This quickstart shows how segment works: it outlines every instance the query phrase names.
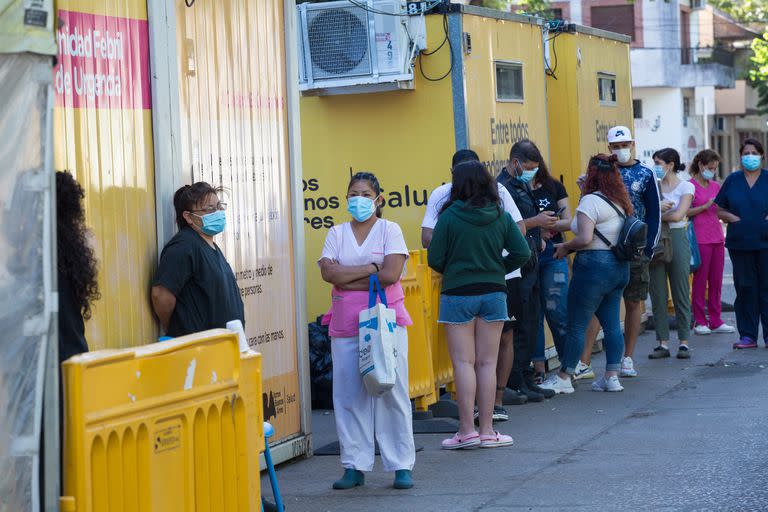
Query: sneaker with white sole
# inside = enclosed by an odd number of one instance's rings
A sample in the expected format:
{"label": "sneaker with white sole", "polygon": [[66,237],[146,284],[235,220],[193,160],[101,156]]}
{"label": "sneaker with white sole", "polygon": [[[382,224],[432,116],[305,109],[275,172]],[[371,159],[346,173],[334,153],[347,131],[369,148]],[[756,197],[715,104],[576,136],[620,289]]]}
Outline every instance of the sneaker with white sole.
{"label": "sneaker with white sole", "polygon": [[730,334],[736,332],[736,328],[727,324],[723,323],[718,327],[714,329],[711,330],[712,333],[719,334],[725,333]]}
{"label": "sneaker with white sole", "polygon": [[576,366],[574,373],[574,380],[591,379],[595,379],[595,374],[593,368],[589,365],[579,361]]}
{"label": "sneaker with white sole", "polygon": [[697,335],[708,335],[712,333],[713,332],[708,326],[704,325],[696,325],[694,328],[694,333]]}
{"label": "sneaker with white sole", "polygon": [[636,377],[638,374],[634,367],[633,361],[631,357],[623,357],[621,362],[620,377]]}
{"label": "sneaker with white sole", "polygon": [[620,392],[624,390],[617,376],[613,376],[606,379],[603,375],[602,377],[593,382],[591,387],[592,391],[601,392]]}
{"label": "sneaker with white sole", "polygon": [[571,382],[570,378],[562,379],[557,373],[553,373],[538,387],[551,390],[558,394],[569,394],[575,391]]}

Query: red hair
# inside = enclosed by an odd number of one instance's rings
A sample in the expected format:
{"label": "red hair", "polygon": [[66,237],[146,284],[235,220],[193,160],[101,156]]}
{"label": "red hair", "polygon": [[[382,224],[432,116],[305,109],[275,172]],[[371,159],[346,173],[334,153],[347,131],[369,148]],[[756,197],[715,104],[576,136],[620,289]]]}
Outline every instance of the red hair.
{"label": "red hair", "polygon": [[591,157],[588,165],[584,190],[585,195],[590,193],[597,192],[601,193],[623,209],[628,216],[633,214],[633,207],[631,201],[616,163],[618,159],[615,155],[609,155],[601,153]]}

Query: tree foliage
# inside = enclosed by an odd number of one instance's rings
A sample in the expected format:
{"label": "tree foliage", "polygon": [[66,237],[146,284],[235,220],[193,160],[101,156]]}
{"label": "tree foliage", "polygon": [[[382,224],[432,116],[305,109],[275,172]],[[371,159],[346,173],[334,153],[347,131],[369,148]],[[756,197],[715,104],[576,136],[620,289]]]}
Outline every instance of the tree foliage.
{"label": "tree foliage", "polygon": [[761,22],[765,23],[768,18],[768,0],[710,0],[709,3],[713,6],[725,12],[739,22]]}

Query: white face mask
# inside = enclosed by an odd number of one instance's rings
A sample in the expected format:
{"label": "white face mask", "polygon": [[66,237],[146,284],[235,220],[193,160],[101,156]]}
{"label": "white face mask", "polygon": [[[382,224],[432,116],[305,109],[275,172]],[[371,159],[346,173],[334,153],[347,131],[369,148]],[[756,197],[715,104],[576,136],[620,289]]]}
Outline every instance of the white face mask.
{"label": "white face mask", "polygon": [[624,164],[630,161],[631,157],[631,148],[623,148],[619,149],[612,150],[612,153],[617,156],[619,163]]}

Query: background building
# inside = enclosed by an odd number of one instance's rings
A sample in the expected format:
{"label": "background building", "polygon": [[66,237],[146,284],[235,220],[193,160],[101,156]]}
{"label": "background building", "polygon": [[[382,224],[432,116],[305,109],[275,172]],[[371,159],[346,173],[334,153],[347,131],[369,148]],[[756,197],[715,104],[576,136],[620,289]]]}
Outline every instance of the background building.
{"label": "background building", "polygon": [[624,34],[631,37],[631,52],[634,124],[639,159],[650,164],[653,152],[664,147],[673,147],[679,151],[683,160],[689,163],[697,152],[705,148],[716,149],[723,157],[722,172],[727,173],[737,165],[739,144],[748,136],[768,143],[768,117],[758,114],[756,92],[746,79],[751,55],[750,42],[761,34],[750,26],[739,23],[704,0],[638,0],[631,3],[624,0],[571,0],[550,3],[554,17],[581,24]]}

